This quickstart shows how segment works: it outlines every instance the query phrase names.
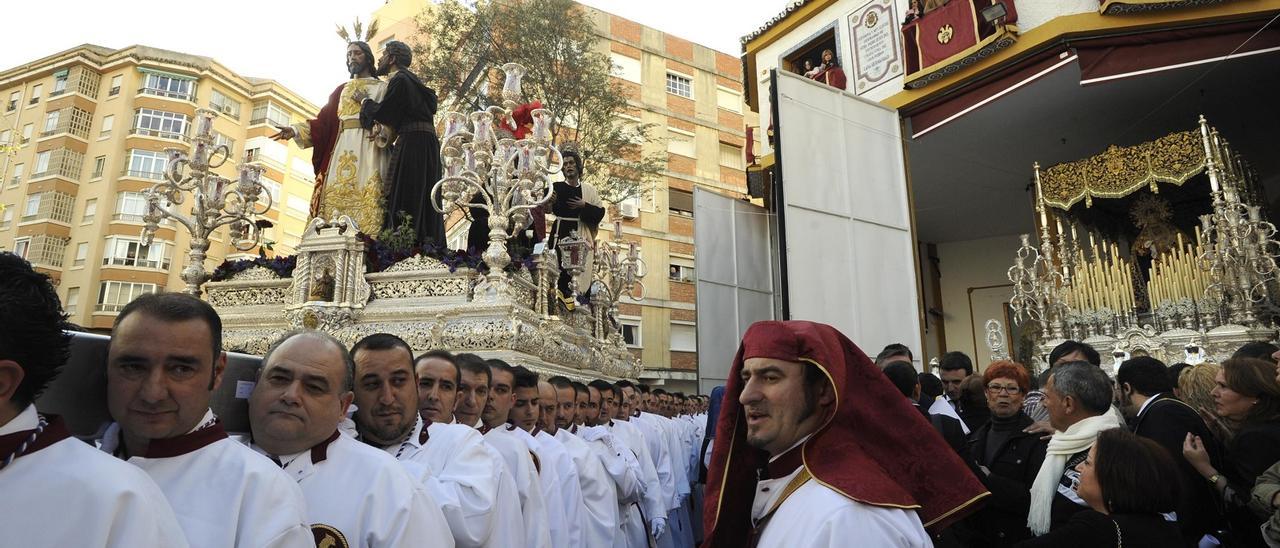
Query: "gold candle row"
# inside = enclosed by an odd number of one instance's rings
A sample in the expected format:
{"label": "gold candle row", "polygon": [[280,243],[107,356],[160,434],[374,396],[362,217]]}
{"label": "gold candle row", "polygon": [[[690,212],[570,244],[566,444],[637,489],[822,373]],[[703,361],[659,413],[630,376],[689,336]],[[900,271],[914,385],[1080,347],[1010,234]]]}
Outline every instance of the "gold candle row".
{"label": "gold candle row", "polygon": [[1161,254],[1153,261],[1149,281],[1147,285],[1149,297],[1153,307],[1158,307],[1165,303],[1185,299],[1197,300],[1203,298],[1206,289],[1211,283],[1208,273],[1199,268],[1198,261],[1202,245],[1200,231],[1196,228],[1196,243],[1190,244],[1185,242],[1181,233],[1178,234],[1177,246]]}
{"label": "gold candle row", "polygon": [[1117,245],[1103,239],[1100,250],[1090,232],[1089,243],[1092,259],[1086,259],[1083,249],[1077,255],[1077,264],[1068,297],[1070,307],[1077,310],[1094,310],[1105,307],[1117,312],[1129,311],[1135,306],[1131,262],[1126,258],[1121,256]]}

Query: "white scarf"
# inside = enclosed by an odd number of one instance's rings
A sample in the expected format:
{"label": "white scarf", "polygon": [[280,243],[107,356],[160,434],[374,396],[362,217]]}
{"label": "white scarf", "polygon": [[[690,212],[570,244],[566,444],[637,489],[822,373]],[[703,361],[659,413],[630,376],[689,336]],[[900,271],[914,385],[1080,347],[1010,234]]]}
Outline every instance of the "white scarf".
{"label": "white scarf", "polygon": [[1088,449],[1093,445],[1100,431],[1123,426],[1110,412],[1084,419],[1072,425],[1065,431],[1055,433],[1048,444],[1046,457],[1030,490],[1031,505],[1027,525],[1036,536],[1048,533],[1051,523],[1051,512],[1053,500],[1067,461],[1072,455]]}

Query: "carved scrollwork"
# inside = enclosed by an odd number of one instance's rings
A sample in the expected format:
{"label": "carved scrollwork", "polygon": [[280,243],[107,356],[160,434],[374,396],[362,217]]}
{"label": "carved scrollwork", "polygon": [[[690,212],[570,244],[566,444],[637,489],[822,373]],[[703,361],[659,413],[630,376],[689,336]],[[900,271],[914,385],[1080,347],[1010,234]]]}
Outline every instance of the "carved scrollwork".
{"label": "carved scrollwork", "polygon": [[443,270],[447,271],[449,266],[437,259],[419,254],[400,261],[383,271],[387,273],[400,272],[437,271]]}

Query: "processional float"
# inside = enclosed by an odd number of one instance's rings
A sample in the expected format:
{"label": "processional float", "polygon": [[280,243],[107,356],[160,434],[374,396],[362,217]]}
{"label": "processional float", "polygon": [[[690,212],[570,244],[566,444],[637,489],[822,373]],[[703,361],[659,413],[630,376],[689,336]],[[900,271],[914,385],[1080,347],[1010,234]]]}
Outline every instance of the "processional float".
{"label": "processional float", "polygon": [[[1244,342],[1276,339],[1277,257],[1280,253],[1276,227],[1265,217],[1255,176],[1247,164],[1202,116],[1197,130],[1177,132],[1137,146],[1112,148],[1097,156],[1043,170],[1035,164],[1037,242],[1025,233],[1007,276],[1014,286],[1009,308],[1040,370],[1050,349],[1067,339],[1080,340],[1113,357],[1103,362],[1111,373],[1123,358],[1146,354],[1170,363],[1227,359]],[[1114,215],[1091,211],[1110,201],[1127,207],[1132,224],[1126,227]],[[1163,195],[1176,193],[1179,198],[1174,204]]]}

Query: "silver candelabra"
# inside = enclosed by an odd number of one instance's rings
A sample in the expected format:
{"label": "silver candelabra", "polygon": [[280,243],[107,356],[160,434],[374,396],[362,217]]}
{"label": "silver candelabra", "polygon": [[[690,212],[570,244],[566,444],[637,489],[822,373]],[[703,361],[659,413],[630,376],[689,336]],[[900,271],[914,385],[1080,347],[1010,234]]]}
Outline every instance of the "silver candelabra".
{"label": "silver candelabra", "polygon": [[506,242],[513,232],[522,230],[531,217],[534,208],[547,202],[552,196],[552,175],[560,171],[562,160],[559,150],[552,144],[551,113],[545,109],[534,109],[531,113],[534,127],[529,137],[521,139],[498,136],[494,123],[511,118],[521,96],[521,80],[526,70],[518,64],[509,63],[501,67],[506,76],[502,92],[503,104],[471,113],[449,112],[444,115],[445,129],[441,152],[444,168],[443,178],[432,188],[431,199],[434,209],[446,215],[459,208],[478,207],[488,212],[489,244],[482,256],[489,270],[484,291],[491,294],[508,286],[502,270],[511,263]]}
{"label": "silver candelabra", "polygon": [[[166,148],[167,164],[164,173],[165,180],[154,185],[145,192],[148,205],[142,236],[144,245],[151,245],[161,220],[170,218],[183,225],[191,235],[187,264],[180,275],[187,285],[185,292],[198,297],[202,291],[201,287],[211,277],[204,264],[210,244],[209,236],[221,226],[230,225],[230,240],[235,249],[246,252],[260,244],[261,229],[254,219],[270,210],[272,198],[265,190],[260,180],[264,169],[256,163],[240,163],[239,177],[236,183],[211,172],[227,162],[232,151],[225,145],[215,145],[212,126],[216,112],[202,108],[196,112],[196,132],[189,152],[174,148]],[[189,193],[192,205],[186,216],[179,212],[179,207],[186,202]],[[259,203],[259,197],[265,194],[265,203]]]}

